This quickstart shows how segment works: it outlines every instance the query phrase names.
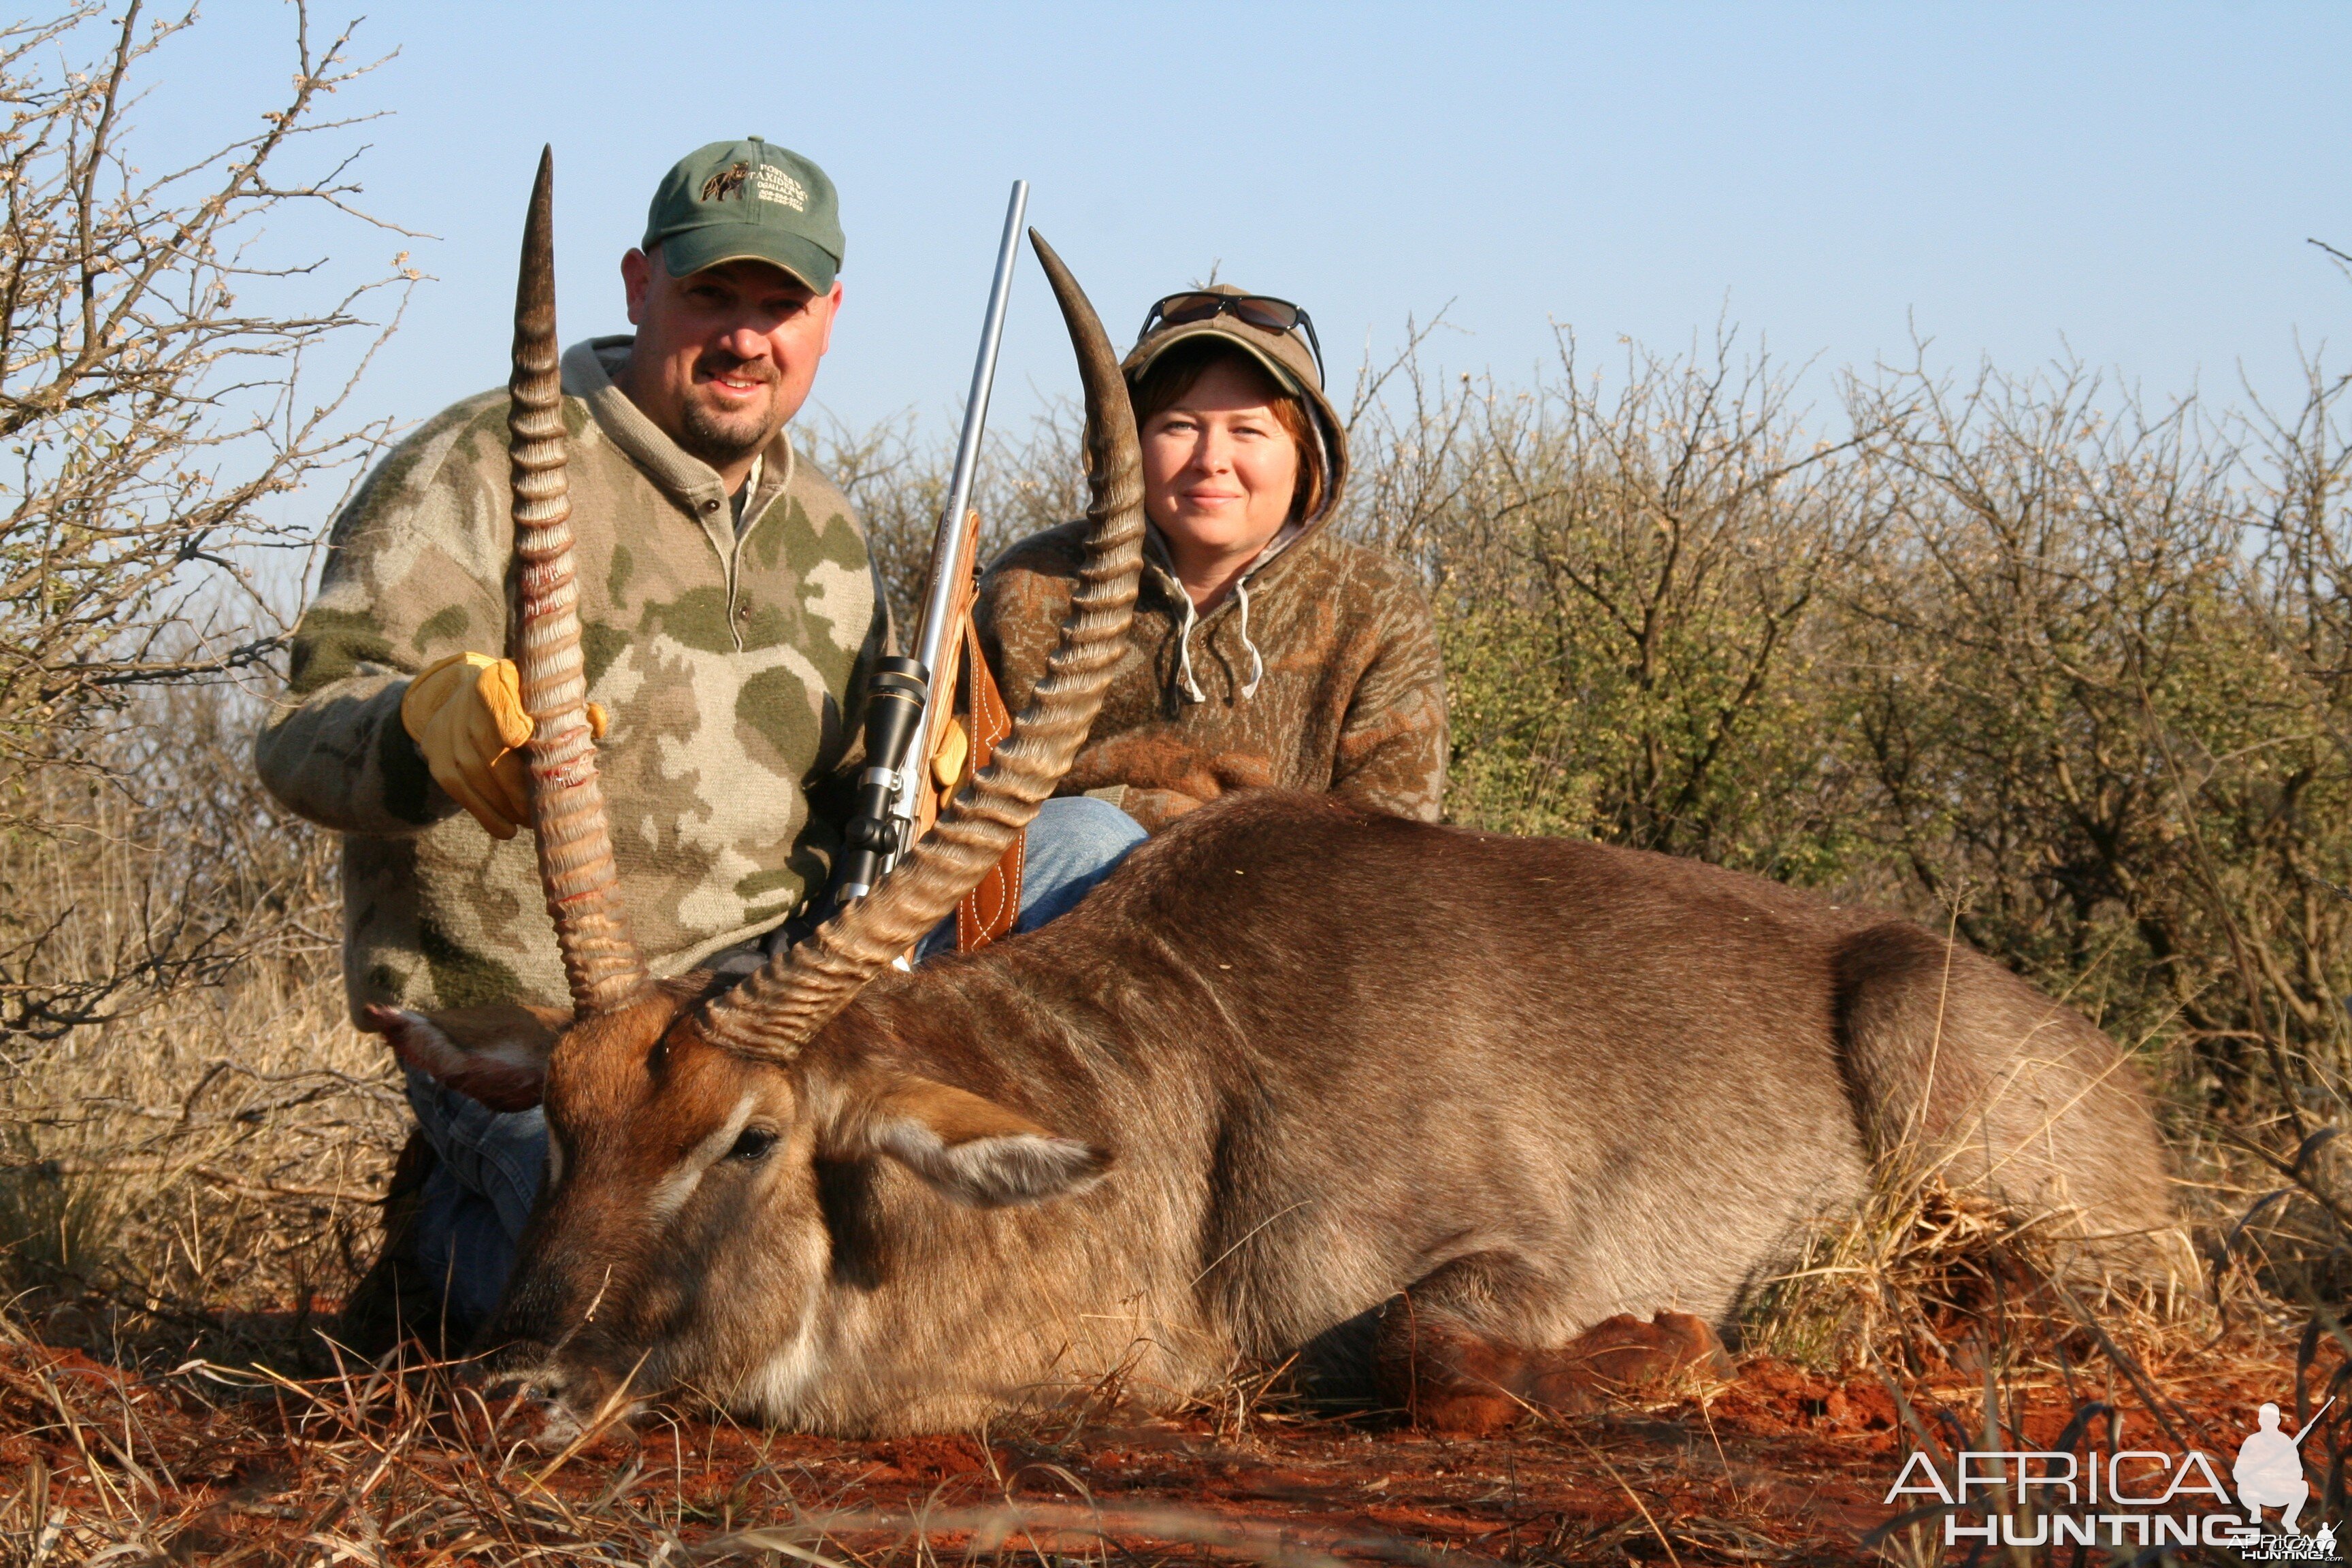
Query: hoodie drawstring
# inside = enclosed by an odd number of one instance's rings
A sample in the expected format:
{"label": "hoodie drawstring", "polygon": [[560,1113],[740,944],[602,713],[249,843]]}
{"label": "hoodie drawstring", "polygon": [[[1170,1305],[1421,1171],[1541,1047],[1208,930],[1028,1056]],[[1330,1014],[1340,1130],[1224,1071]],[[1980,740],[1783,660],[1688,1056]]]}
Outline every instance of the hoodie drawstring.
{"label": "hoodie drawstring", "polygon": [[[1238,693],[1243,700],[1252,700],[1264,679],[1265,668],[1262,654],[1251,637],[1249,628],[1250,598],[1248,585],[1245,579],[1235,584],[1234,594],[1237,600],[1238,635],[1251,660],[1251,674]],[[1183,604],[1184,618],[1180,629],[1180,657],[1178,674],[1181,690],[1188,701],[1199,702],[1206,700],[1205,693],[1199,688],[1192,665],[1190,639],[1199,618],[1189,595],[1180,595]]]}
{"label": "hoodie drawstring", "polygon": [[1184,617],[1180,627],[1180,659],[1178,672],[1183,695],[1191,702],[1205,701],[1205,695],[1199,687],[1192,671],[1190,650],[1190,639],[1196,622],[1196,611],[1191,597],[1180,585],[1176,596],[1181,602]]}
{"label": "hoodie drawstring", "polygon": [[1263,659],[1249,633],[1249,617],[1250,603],[1246,576],[1234,585],[1238,604],[1239,637],[1252,661],[1252,674],[1241,689],[1241,697],[1245,700],[1253,698],[1264,677],[1265,669]]}
{"label": "hoodie drawstring", "polygon": [[[1233,595],[1237,598],[1238,635],[1250,660],[1251,673],[1237,693],[1242,700],[1253,700],[1265,675],[1264,657],[1250,634],[1250,576],[1288,548],[1305,531],[1298,522],[1286,523],[1234,584]],[[1201,618],[1189,592],[1175,577],[1166,559],[1165,547],[1155,528],[1149,536],[1156,567],[1163,570],[1162,584],[1171,598],[1181,605],[1182,619],[1179,628],[1178,687],[1185,700],[1197,703],[1207,700],[1194,675],[1191,652],[1191,637]]]}

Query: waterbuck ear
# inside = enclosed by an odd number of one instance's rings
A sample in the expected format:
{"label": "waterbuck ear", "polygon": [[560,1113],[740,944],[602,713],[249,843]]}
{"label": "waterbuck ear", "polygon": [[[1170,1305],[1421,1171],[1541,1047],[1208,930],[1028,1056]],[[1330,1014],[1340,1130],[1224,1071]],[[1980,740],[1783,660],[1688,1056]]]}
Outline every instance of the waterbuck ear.
{"label": "waterbuck ear", "polygon": [[559,1009],[503,1005],[449,1009],[430,1014],[374,1005],[363,1009],[360,1027],[386,1036],[400,1061],[497,1111],[525,1110],[540,1103],[549,1052],[572,1016]]}
{"label": "waterbuck ear", "polygon": [[874,1101],[860,1131],[870,1150],[897,1159],[948,1197],[971,1206],[991,1207],[1034,1202],[1085,1190],[1100,1180],[1110,1161],[1108,1153],[1081,1142],[1058,1135],[993,1101],[932,1079],[910,1075],[895,1079]]}

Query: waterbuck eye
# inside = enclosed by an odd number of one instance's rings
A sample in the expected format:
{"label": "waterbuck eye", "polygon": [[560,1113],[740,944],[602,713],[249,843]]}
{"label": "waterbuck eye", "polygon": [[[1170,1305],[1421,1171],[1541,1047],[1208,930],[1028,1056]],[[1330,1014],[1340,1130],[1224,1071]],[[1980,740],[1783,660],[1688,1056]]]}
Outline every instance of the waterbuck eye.
{"label": "waterbuck eye", "polygon": [[730,1161],[756,1162],[766,1156],[777,1141],[778,1136],[774,1131],[758,1128],[746,1128],[739,1136],[726,1156]]}

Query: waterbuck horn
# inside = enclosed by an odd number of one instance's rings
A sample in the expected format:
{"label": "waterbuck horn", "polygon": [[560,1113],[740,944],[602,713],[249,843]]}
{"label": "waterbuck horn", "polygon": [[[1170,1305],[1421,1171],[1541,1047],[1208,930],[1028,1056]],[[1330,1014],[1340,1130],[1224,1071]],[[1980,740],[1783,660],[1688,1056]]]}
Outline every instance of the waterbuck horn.
{"label": "waterbuck horn", "polygon": [[518,668],[521,700],[535,728],[528,745],[530,805],[540,872],[575,1009],[583,1016],[614,1010],[644,989],[651,979],[620,909],[616,873],[585,710],[586,689],[571,531],[553,278],[551,149],[543,149],[527,216],[516,301],[509,423],[512,517],[516,558],[516,605],[510,650]]}
{"label": "waterbuck horn", "polygon": [[1080,579],[1044,679],[991,763],[877,889],[708,1007],[702,1030],[712,1042],[743,1056],[787,1060],[866,984],[933,927],[984,877],[1066,773],[1096,717],[1114,668],[1125,652],[1140,563],[1144,525],[1140,451],[1128,392],[1114,352],[1087,299],[1057,257],[1033,228],[1029,235],[1057,300],[1076,352],[1086,399],[1089,503]]}

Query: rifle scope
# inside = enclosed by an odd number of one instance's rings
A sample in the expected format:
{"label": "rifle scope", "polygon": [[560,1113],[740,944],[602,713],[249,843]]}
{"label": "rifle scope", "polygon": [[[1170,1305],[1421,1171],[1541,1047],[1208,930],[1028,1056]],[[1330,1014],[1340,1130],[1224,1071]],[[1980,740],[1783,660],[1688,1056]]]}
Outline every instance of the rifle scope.
{"label": "rifle scope", "polygon": [[868,688],[864,736],[867,766],[860,773],[854,813],[845,826],[842,858],[835,878],[835,900],[843,906],[868,894],[888,865],[908,847],[901,841],[906,826],[890,810],[899,782],[899,771],[875,759],[908,758],[907,767],[919,765],[908,751],[922,721],[929,696],[928,672],[919,660],[899,656],[879,659]]}

